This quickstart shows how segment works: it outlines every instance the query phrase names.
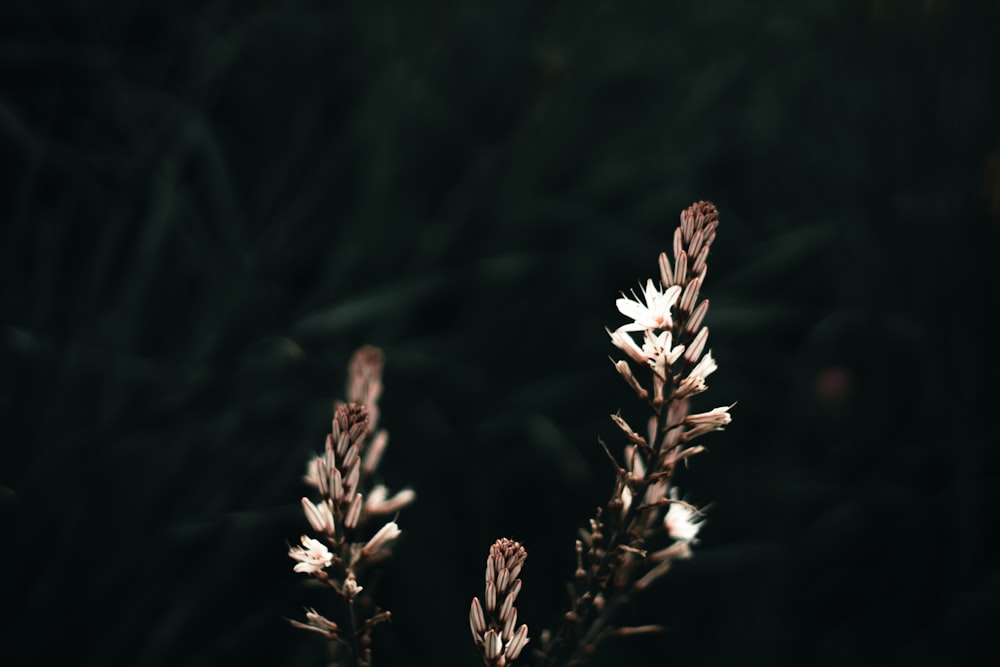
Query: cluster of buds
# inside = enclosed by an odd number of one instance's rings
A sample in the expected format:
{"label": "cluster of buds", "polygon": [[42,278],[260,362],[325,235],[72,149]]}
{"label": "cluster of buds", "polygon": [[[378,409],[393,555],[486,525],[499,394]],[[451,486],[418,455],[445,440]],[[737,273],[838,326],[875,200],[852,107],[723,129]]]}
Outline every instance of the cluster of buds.
{"label": "cluster of buds", "polygon": [[690,398],[707,390],[706,378],[718,368],[707,346],[709,329],[702,325],[710,302],[698,297],[707,272],[707,258],[718,227],[718,212],[713,204],[701,201],[684,210],[674,235],[672,258],[662,252],[659,257],[660,281],[648,279],[639,291],[619,297],[615,306],[630,321],[608,333],[612,342],[627,358],[612,362],[620,375],[650,411],[643,435],[618,414],[611,417],[626,438],[623,464],[605,448],[616,469],[616,485],[607,506],[599,508],[576,543],[577,569],[571,587],[575,592],[573,604],[556,636],[543,631],[540,653],[541,664],[581,663],[604,638],[654,631],[658,626],[612,628],[616,608],[664,574],[675,560],[689,558],[703,523],[701,511],[681,499],[671,480],[677,465],[705,448],[691,444],[695,438],[725,427],[732,420],[727,406],[692,415]]}
{"label": "cluster of buds", "polygon": [[354,602],[364,590],[357,579],[365,567],[389,555],[390,548],[401,532],[395,520],[386,521],[367,539],[362,540],[371,518],[395,513],[415,499],[415,493],[409,488],[390,496],[386,486],[369,483],[387,446],[388,436],[384,430],[377,429],[378,401],[381,391],[382,354],[377,348],[363,347],[355,354],[349,367],[348,402],[336,404],[331,431],[327,436],[323,453],[309,461],[305,481],[319,493],[318,501],[304,496],[301,501],[307,523],[320,535],[319,539],[303,535],[299,545],[289,549],[289,556],[296,561],[294,571],[311,575],[329,586],[347,602],[349,622],[346,626],[327,619],[312,609],[307,610],[307,622],[291,621],[292,625],[325,635],[335,650],[341,646],[356,652],[354,662],[361,665],[370,663],[370,630],[375,624],[389,618],[389,612],[378,611],[367,619],[359,620],[353,610]]}
{"label": "cluster of buds", "polygon": [[506,538],[501,538],[492,545],[486,564],[484,605],[477,596],[473,598],[470,611],[470,626],[475,644],[481,648],[485,664],[491,667],[503,667],[516,660],[529,640],[527,624],[517,626],[517,610],[514,604],[521,589],[521,581],[518,577],[527,555],[520,543]]}

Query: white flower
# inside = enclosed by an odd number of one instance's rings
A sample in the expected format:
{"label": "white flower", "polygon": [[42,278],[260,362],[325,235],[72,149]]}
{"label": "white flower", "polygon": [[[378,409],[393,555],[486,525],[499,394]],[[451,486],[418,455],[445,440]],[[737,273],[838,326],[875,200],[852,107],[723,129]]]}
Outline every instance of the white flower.
{"label": "white flower", "polygon": [[[703,524],[698,518],[698,514],[685,504],[678,502],[672,502],[664,519],[664,525],[670,536],[677,540],[681,540],[688,543],[696,543],[696,536]],[[672,500],[677,501],[677,488],[672,488],[669,493]]]}
{"label": "white flower", "polygon": [[361,549],[361,556],[368,557],[378,552],[399,536],[401,532],[396,522],[390,521],[385,524]]}
{"label": "white flower", "polygon": [[645,304],[639,302],[638,297],[631,299],[624,297],[616,300],[616,305],[621,313],[627,317],[631,318],[633,322],[622,327],[620,331],[638,331],[648,329],[664,329],[672,326],[672,320],[670,312],[681,292],[681,286],[675,285],[662,292],[654,285],[653,280],[649,279],[643,292],[643,297]]}
{"label": "white flower", "polygon": [[622,504],[621,515],[624,519],[630,508],[633,500],[633,493],[627,485],[622,488],[620,495]]}
{"label": "white flower", "polygon": [[289,556],[299,562],[293,567],[294,571],[302,573],[317,573],[332,564],[333,556],[324,544],[317,540],[304,535],[300,539],[302,546],[289,549]]}
{"label": "white flower", "polygon": [[681,381],[675,395],[678,399],[702,392],[708,388],[704,379],[718,368],[709,350],[700,360],[685,379]]}
{"label": "white flower", "polygon": [[404,489],[398,492],[390,498],[388,495],[388,489],[383,485],[379,484],[372,489],[365,500],[363,508],[367,514],[372,515],[390,514],[413,502],[416,498],[415,492],[409,488]]}
{"label": "white flower", "polygon": [[362,591],[364,587],[358,584],[353,574],[349,574],[343,585],[343,595],[349,600],[353,600]]}
{"label": "white flower", "polygon": [[711,351],[707,352],[689,374],[688,379],[700,379],[703,381],[712,373],[717,370],[717,366],[711,354]]}
{"label": "white flower", "polygon": [[672,337],[670,331],[664,331],[657,335],[650,330],[646,330],[644,336],[644,342],[642,348],[643,353],[658,367],[672,365],[684,352],[686,346],[680,345],[672,348]]}
{"label": "white flower", "polygon": [[729,412],[731,406],[721,406],[713,409],[707,412],[690,415],[685,418],[685,423],[692,425],[708,425],[720,427],[731,423],[732,418]]}

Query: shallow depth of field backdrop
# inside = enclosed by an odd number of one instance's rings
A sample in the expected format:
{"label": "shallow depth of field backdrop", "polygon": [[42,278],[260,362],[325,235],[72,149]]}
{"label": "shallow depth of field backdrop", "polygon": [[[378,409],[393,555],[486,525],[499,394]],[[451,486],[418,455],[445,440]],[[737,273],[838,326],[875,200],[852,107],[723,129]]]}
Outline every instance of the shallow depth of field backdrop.
{"label": "shallow depth of field backdrop", "polygon": [[712,503],[700,548],[642,599],[631,620],[666,624],[663,635],[608,644],[597,665],[964,665],[989,644],[1000,609],[998,546],[997,310],[1000,207],[1000,6],[993,1],[525,2],[416,3],[285,1],[3,3],[0,15],[0,661],[4,665],[322,665],[323,642],[284,623],[306,604],[334,604],[308,592],[285,550],[307,527],[299,505],[306,459],[321,447],[352,349],[365,342],[383,346],[387,360],[382,418],[392,437],[381,472],[390,487],[414,486],[419,500],[399,516],[404,536],[373,589],[395,621],[378,629],[376,664],[479,665],[467,628],[468,600],[481,592],[486,549],[501,534],[522,540],[529,553],[519,607],[534,636],[562,613],[576,529],[609,493],[612,476],[597,439],[623,444],[607,414],[644,415],[608,362],[616,293],[653,274],[682,208],[701,198],[715,201],[722,220],[704,291],[718,370],[698,408],[735,403],[734,422],[678,480],[696,504]]}

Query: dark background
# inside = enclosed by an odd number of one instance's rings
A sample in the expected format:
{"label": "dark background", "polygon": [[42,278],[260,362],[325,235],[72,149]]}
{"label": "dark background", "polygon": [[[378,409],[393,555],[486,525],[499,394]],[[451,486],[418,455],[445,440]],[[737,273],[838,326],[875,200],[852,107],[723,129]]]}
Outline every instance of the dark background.
{"label": "dark background", "polygon": [[716,202],[722,220],[705,287],[718,370],[698,408],[736,403],[734,422],[677,481],[710,515],[695,560],[681,564],[635,607],[631,622],[665,624],[666,633],[607,645],[600,665],[971,665],[976,651],[992,650],[1000,599],[996,316],[1000,211],[1000,6],[996,1],[532,2],[233,2],[4,3],[0,11],[0,663],[7,665],[321,665],[324,643],[281,620],[330,603],[293,573],[285,549],[307,527],[298,504],[306,459],[321,447],[351,352],[363,342],[383,346],[387,359],[382,421],[393,437],[381,473],[394,489],[412,484],[420,498],[399,517],[404,537],[371,591],[395,616],[375,645],[378,664],[480,664],[466,625],[469,599],[480,592],[486,550],[502,534],[524,541],[529,553],[519,609],[535,636],[566,608],[561,583],[572,574],[574,532],[610,492],[612,475],[596,438],[622,445],[607,414],[644,415],[607,360],[616,293],[656,273],[656,254],[668,246],[680,210],[700,198]]}

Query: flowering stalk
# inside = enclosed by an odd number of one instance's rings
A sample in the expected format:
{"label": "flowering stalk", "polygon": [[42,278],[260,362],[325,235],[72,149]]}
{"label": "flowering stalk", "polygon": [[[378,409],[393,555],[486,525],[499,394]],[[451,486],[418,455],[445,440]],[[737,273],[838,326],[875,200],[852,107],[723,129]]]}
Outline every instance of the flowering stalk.
{"label": "flowering stalk", "polygon": [[[289,549],[289,556],[297,562],[293,570],[312,576],[329,586],[343,601],[346,608],[339,623],[322,616],[314,609],[307,609],[306,622],[289,620],[293,626],[321,634],[329,641],[332,665],[354,665],[366,667],[371,665],[371,631],[374,626],[390,617],[389,613],[372,604],[359,579],[368,566],[388,556],[391,545],[401,533],[396,521],[388,521],[366,539],[370,519],[394,513],[415,499],[415,493],[409,488],[390,496],[385,486],[369,484],[388,442],[387,432],[377,429],[378,401],[381,391],[382,353],[375,347],[363,347],[355,353],[350,365],[347,392],[349,402],[336,404],[331,433],[327,435],[323,454],[315,456],[309,463],[305,480],[320,496],[316,502],[305,496],[301,500],[306,519],[320,539],[302,535],[300,545]],[[359,618],[359,609],[374,608],[374,613],[366,618]],[[365,604],[357,605],[363,595]]]}
{"label": "flowering stalk", "polygon": [[470,627],[475,644],[482,650],[484,662],[489,667],[504,667],[517,658],[529,640],[527,624],[516,627],[518,613],[514,603],[521,589],[521,581],[518,577],[527,555],[525,550],[518,542],[502,537],[491,546],[486,565],[484,604],[474,596],[470,611]]}
{"label": "flowering stalk", "polygon": [[680,499],[671,477],[678,464],[704,449],[691,441],[709,432],[719,430],[731,421],[728,406],[692,415],[690,397],[707,390],[706,378],[718,368],[707,346],[708,328],[702,325],[709,303],[698,296],[706,275],[708,254],[718,226],[718,214],[713,204],[701,201],[684,210],[674,235],[672,259],[662,252],[659,257],[660,284],[648,279],[639,294],[623,295],[615,305],[630,321],[609,333],[612,342],[628,359],[613,362],[616,370],[650,411],[643,435],[618,414],[611,417],[627,439],[621,464],[605,447],[616,469],[616,484],[609,502],[598,510],[576,542],[577,567],[571,589],[571,606],[556,634],[543,631],[536,657],[538,665],[582,664],[605,638],[658,631],[658,626],[616,628],[612,625],[617,609],[668,571],[672,561],[691,557],[702,524],[700,511]]}

